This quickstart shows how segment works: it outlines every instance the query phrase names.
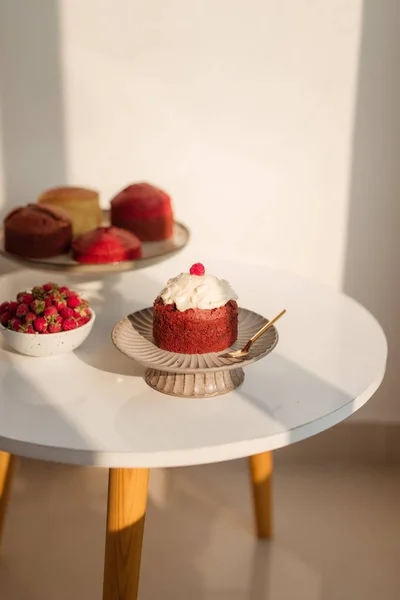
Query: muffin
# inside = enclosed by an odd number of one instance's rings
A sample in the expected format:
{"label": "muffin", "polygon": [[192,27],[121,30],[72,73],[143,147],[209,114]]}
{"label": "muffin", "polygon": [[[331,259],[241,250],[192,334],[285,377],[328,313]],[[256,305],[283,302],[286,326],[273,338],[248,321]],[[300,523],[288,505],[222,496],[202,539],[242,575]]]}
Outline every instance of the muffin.
{"label": "muffin", "polygon": [[139,259],[142,255],[142,249],[141,242],[135,235],[128,231],[112,226],[110,227],[99,227],[76,238],[72,241],[73,258],[80,263],[93,264],[98,264],[118,262]]}
{"label": "muffin", "polygon": [[15,255],[27,258],[49,258],[69,251],[72,239],[72,222],[68,214],[60,208],[43,204],[30,204],[24,207],[18,207],[11,211],[4,219],[4,236],[5,250]]}
{"label": "muffin", "polygon": [[228,348],[236,341],[238,332],[238,313],[237,296],[228,282],[211,275],[206,275],[203,265],[199,263],[192,266],[189,273],[182,273],[169,281],[153,303],[153,336],[155,344],[162,349],[173,352],[188,354],[199,354],[222,351]]}
{"label": "muffin", "polygon": [[102,216],[99,201],[99,193],[94,190],[78,187],[66,186],[64,187],[58,187],[47,190],[40,195],[37,202],[60,207],[66,211],[70,216],[72,220],[73,235],[77,236],[92,230],[99,226],[102,221]]}
{"label": "muffin", "polygon": [[170,197],[165,192],[158,188],[147,183],[138,183],[127,187],[114,197],[111,203],[111,221],[112,225],[126,229],[133,233],[143,241],[147,242],[164,240],[172,237],[173,231],[173,214]]}

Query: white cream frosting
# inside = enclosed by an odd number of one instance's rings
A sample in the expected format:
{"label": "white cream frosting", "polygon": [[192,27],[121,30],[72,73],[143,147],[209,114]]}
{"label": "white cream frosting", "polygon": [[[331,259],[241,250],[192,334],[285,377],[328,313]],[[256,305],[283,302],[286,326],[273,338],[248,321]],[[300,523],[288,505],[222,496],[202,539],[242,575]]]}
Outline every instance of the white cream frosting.
{"label": "white cream frosting", "polygon": [[188,309],[211,309],[223,306],[230,300],[236,300],[237,296],[228,281],[207,274],[200,276],[187,273],[182,273],[176,277],[170,279],[165,287],[159,295],[165,304],[175,304],[178,310],[182,312]]}

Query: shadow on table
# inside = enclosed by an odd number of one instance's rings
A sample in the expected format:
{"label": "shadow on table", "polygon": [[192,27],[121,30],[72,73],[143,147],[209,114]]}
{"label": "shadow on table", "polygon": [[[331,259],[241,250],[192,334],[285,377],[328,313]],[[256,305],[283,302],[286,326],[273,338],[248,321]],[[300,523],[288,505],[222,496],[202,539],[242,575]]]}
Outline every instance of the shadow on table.
{"label": "shadow on table", "polygon": [[[35,443],[35,434],[30,432],[45,431],[49,446],[53,455],[57,456],[60,446],[68,439],[68,448],[79,448],[87,451],[88,461],[94,462],[93,451],[89,449],[92,445],[81,434],[74,423],[69,422],[68,418],[62,410],[62,404],[58,404],[57,397],[57,389],[53,390],[55,395],[50,398],[37,388],[21,374],[16,367],[10,364],[3,376],[2,396],[0,402],[0,450],[4,449],[17,455],[22,455],[18,443],[18,436],[22,437],[22,431],[26,440],[32,439],[32,443],[29,448],[29,456],[41,456],[46,455],[46,448],[41,445]],[[84,403],[83,397],[75,403]],[[71,450],[71,462],[73,462],[73,450]],[[2,438],[2,430],[6,439]],[[28,358],[33,361],[38,359]],[[63,448],[61,453],[65,454]]]}
{"label": "shadow on table", "polygon": [[[352,404],[357,394],[353,396],[292,361],[275,352],[265,359],[264,363],[251,366],[246,369],[246,375],[245,384],[240,393],[243,399],[260,412],[260,438],[269,434],[273,438],[271,430],[271,420],[277,425],[276,434],[286,431],[287,435],[285,446],[311,436],[336,424],[354,412]],[[348,406],[348,414],[335,416],[336,412]],[[344,364],[336,367],[342,371],[345,379],[346,368]],[[324,423],[320,427],[318,423],[319,419],[324,419]],[[265,433],[261,430],[265,419]],[[299,433],[300,428],[310,426]],[[260,394],[260,390],[264,390],[265,394]]]}
{"label": "shadow on table", "polygon": [[[136,376],[143,377],[145,369],[136,362],[120,353],[114,346],[111,340],[111,335],[113,328],[118,320],[133,312],[151,304],[151,299],[156,296],[159,291],[160,284],[141,271],[139,280],[136,274],[124,275],[116,275],[105,277],[98,282],[98,286],[94,294],[88,285],[87,296],[96,313],[96,321],[91,334],[85,343],[74,352],[80,360],[97,369],[125,376]],[[146,289],[146,295],[149,299],[145,305],[142,300],[137,300],[127,297],[120,292],[121,281],[126,286],[133,287],[139,285]]]}

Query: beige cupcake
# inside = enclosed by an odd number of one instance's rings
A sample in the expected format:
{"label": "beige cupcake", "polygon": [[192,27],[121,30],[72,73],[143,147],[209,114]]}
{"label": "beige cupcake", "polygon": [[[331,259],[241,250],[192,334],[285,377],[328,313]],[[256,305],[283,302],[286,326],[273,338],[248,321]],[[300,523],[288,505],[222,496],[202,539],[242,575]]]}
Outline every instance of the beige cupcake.
{"label": "beige cupcake", "polygon": [[49,189],[43,192],[39,197],[37,202],[60,207],[66,211],[70,216],[72,220],[73,235],[76,236],[83,234],[96,228],[101,224],[102,218],[99,200],[99,194],[97,191],[81,187],[66,186]]}

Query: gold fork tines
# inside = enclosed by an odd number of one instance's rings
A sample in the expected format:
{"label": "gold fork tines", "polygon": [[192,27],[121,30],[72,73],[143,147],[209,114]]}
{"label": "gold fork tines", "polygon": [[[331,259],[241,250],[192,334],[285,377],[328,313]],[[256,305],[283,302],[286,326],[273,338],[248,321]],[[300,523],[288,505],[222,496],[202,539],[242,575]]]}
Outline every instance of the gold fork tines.
{"label": "gold fork tines", "polygon": [[273,326],[275,322],[279,319],[286,313],[286,308],[277,315],[267,323],[257,332],[251,337],[243,348],[238,350],[225,353],[219,356],[222,358],[242,358],[248,355],[251,347],[254,342],[269,329]]}

